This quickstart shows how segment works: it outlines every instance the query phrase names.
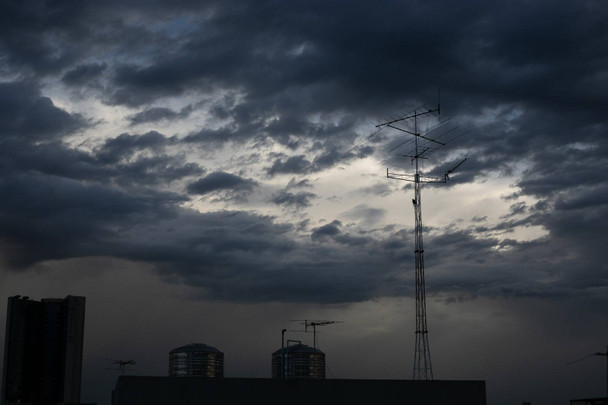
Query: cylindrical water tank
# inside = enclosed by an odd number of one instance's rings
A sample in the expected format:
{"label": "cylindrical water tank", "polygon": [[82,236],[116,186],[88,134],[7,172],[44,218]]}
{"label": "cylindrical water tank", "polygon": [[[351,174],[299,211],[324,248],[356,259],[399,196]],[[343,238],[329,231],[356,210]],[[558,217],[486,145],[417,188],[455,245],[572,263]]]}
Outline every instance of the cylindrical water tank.
{"label": "cylindrical water tank", "polygon": [[[325,379],[325,355],[321,350],[301,344],[296,344],[287,346],[283,349],[279,349],[272,354],[272,378],[292,378],[315,379]],[[281,376],[282,363],[284,365],[284,377]],[[281,357],[284,352],[284,358],[283,363]]]}
{"label": "cylindrical water tank", "polygon": [[173,349],[169,354],[169,376],[181,377],[194,376],[213,378],[222,378],[224,374],[224,356],[223,352],[216,348],[202,343],[193,343]]}

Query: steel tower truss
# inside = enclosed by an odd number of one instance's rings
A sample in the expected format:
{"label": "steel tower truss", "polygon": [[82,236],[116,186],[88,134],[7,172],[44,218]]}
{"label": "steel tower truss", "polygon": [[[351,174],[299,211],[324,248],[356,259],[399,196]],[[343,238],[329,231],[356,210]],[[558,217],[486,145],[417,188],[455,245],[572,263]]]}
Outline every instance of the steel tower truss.
{"label": "steel tower truss", "polygon": [[[423,232],[422,216],[421,183],[445,183],[452,172],[466,160],[465,159],[441,177],[423,176],[420,171],[419,160],[427,158],[428,153],[433,147],[423,147],[418,143],[422,141],[435,146],[444,146],[446,144],[418,133],[418,118],[423,115],[434,114],[439,115],[440,106],[435,109],[416,109],[412,113],[400,118],[394,119],[376,126],[378,128],[389,127],[412,135],[414,144],[412,154],[400,156],[410,157],[415,166],[415,174],[405,174],[391,173],[387,168],[387,178],[408,181],[414,183],[414,198],[412,202],[414,207],[415,221],[415,275],[416,309],[415,354],[413,373],[413,380],[433,380],[433,375],[427,325],[426,307]],[[395,124],[412,119],[414,123],[413,131],[399,127]],[[396,147],[400,148],[403,144]]]}

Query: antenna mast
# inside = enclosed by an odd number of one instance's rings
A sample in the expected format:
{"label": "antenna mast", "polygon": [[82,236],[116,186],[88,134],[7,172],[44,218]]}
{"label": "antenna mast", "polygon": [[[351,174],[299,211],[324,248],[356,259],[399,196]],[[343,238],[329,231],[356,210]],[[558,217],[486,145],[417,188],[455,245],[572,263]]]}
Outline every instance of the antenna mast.
{"label": "antenna mast", "polygon": [[125,373],[126,366],[135,365],[137,361],[133,360],[108,360],[113,364],[114,364],[118,365],[119,369],[113,368],[107,368],[105,369],[121,371],[121,374],[124,375]]}
{"label": "antenna mast", "polygon": [[311,327],[313,328],[313,348],[316,349],[317,345],[317,339],[316,334],[317,336],[316,327],[319,326],[324,326],[339,323],[343,323],[342,321],[338,321],[316,320],[291,320],[291,322],[302,322],[301,324],[305,326],[304,331],[295,331],[298,332],[308,332],[308,328]]}
{"label": "antenna mast", "polygon": [[[414,147],[412,153],[408,155],[400,155],[409,157],[415,167],[415,175],[391,173],[387,168],[387,178],[409,181],[414,183],[414,198],[412,202],[414,207],[415,221],[415,273],[416,307],[415,356],[413,370],[413,380],[433,380],[433,376],[427,325],[425,289],[424,256],[422,214],[421,193],[421,183],[446,183],[451,173],[467,159],[465,159],[441,177],[422,176],[419,165],[419,159],[426,159],[428,154],[436,147],[445,146],[443,142],[421,135],[418,131],[418,118],[427,115],[440,113],[440,104],[435,109],[417,108],[410,114],[376,125],[379,129],[389,127],[414,136]],[[397,123],[413,120],[413,131],[399,127]],[[426,140],[431,146],[423,147],[418,144]]]}

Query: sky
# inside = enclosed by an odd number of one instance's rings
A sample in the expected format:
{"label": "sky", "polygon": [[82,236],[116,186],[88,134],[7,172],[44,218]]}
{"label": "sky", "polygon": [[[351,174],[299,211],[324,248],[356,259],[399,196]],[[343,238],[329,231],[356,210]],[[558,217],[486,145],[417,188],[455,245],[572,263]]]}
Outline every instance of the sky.
{"label": "sky", "polygon": [[608,5],[603,1],[322,1],[268,0],[186,1],[30,1],[4,1],[0,6],[0,337],[4,336],[6,298],[20,293],[36,299],[69,295],[87,296],[82,400],[107,405],[118,374],[109,361],[135,359],[134,375],[167,375],[169,350],[188,343],[206,343],[225,351],[227,377],[270,377],[270,355],[281,345],[281,329],[288,329],[287,338],[312,344],[312,335],[299,332],[298,318],[342,321],[320,329],[318,346],[327,354],[328,378],[412,379],[415,324],[412,184],[386,178],[386,171],[413,174],[410,133],[376,125],[412,112],[441,108],[440,113],[398,123],[404,129],[446,141],[445,148],[421,139],[420,148],[431,147],[421,163],[422,174],[438,177],[467,157],[446,184],[424,184],[422,191],[429,338],[435,379],[486,381],[488,404],[568,404],[570,399],[606,396],[606,361],[598,356],[567,364],[608,348],[608,268],[605,250],[608,245],[608,117]]}

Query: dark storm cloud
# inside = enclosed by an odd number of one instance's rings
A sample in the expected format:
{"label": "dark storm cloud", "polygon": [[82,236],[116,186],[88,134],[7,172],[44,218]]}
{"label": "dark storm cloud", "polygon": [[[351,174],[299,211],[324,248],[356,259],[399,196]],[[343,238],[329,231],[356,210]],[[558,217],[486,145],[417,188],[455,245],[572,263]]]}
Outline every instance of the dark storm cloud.
{"label": "dark storm cloud", "polygon": [[270,200],[273,204],[280,205],[287,208],[298,209],[309,207],[312,199],[318,198],[317,194],[311,192],[301,191],[296,191],[305,188],[311,188],[312,186],[308,179],[298,180],[294,177],[292,177],[284,189],[273,194]]}
{"label": "dark storm cloud", "polygon": [[[180,94],[196,86],[205,89],[215,86],[244,89],[249,95],[248,110],[259,112],[277,109],[288,122],[298,116],[288,110],[331,111],[373,109],[379,113],[387,113],[404,94],[430,95],[429,83],[441,85],[453,94],[450,103],[462,110],[475,109],[479,102],[517,102],[528,99],[564,108],[576,99],[581,110],[590,106],[596,110],[605,82],[597,72],[604,65],[600,52],[606,33],[602,23],[607,12],[601,1],[532,5],[522,1],[499,5],[474,2],[460,5],[403,3],[370,4],[366,2],[350,2],[347,12],[336,3],[330,5],[314,2],[281,5],[264,1],[254,4],[233,0],[229,5],[212,2],[199,8],[179,2],[156,2],[145,10],[131,3],[100,3],[80,2],[78,6],[33,3],[5,6],[4,45],[10,61],[34,68],[62,66],[99,48],[91,47],[93,40],[113,45],[105,50],[136,54],[143,61],[115,64],[112,75],[114,102],[133,104],[147,103],[163,96]],[[126,19],[136,12],[142,24],[135,26]],[[150,44],[162,47],[172,42],[173,47],[161,53]],[[197,18],[184,19],[183,14],[201,18],[204,24],[193,23]],[[20,27],[31,27],[26,36]],[[146,48],[136,35],[148,41]],[[405,48],[409,52],[394,52]]]}
{"label": "dark storm cloud", "polygon": [[276,159],[271,166],[267,169],[267,173],[272,176],[278,174],[305,174],[311,171],[311,162],[306,159],[304,155],[299,155],[290,157],[284,160],[280,159]]}
{"label": "dark storm cloud", "polygon": [[105,63],[92,63],[90,64],[83,64],[79,65],[65,73],[62,78],[62,81],[70,85],[80,86],[84,86],[89,84],[103,73],[107,66]]}
{"label": "dark storm cloud", "polygon": [[[238,7],[217,7],[212,18],[207,20],[203,31],[194,30],[186,35],[174,58],[154,60],[145,66],[125,65],[116,70],[115,82],[123,96],[114,98],[116,102],[141,103],[159,96],[179,94],[192,85],[209,83],[246,88],[251,97],[268,109],[277,106],[276,101],[289,100],[301,105],[279,89],[294,88],[306,99],[321,94],[327,97],[317,98],[319,110],[335,110],[339,106],[369,105],[380,100],[376,94],[382,94],[387,105],[400,93],[420,94],[424,82],[448,82],[454,93],[467,91],[482,97],[502,91],[507,99],[515,100],[522,95],[537,95],[555,103],[555,98],[566,101],[567,89],[588,88],[599,80],[593,76],[601,60],[595,59],[581,75],[576,55],[593,55],[605,32],[599,28],[605,7],[593,2],[577,5],[557,4],[548,9],[541,6],[521,7],[512,3],[499,7],[476,3],[452,7],[386,4],[370,7],[364,2],[350,4],[348,13],[337,7],[317,7],[315,3],[291,4],[287,8],[263,2],[255,6],[237,1]],[[385,78],[408,77],[408,72],[415,73],[416,80],[393,81]],[[573,32],[575,27],[586,26],[585,30],[577,30],[577,38],[564,33]],[[405,46],[411,53],[394,53]],[[551,83],[562,83],[557,90]],[[542,52],[532,52],[542,45]],[[572,75],[573,68],[580,74]],[[410,54],[417,55],[413,62]]]}
{"label": "dark storm cloud", "polygon": [[603,206],[608,205],[608,184],[602,184],[596,188],[588,189],[576,194],[560,196],[557,200],[554,207],[557,210],[574,210],[587,209],[600,208]]}
{"label": "dark storm cloud", "polygon": [[266,172],[271,176],[282,174],[305,174],[313,172],[318,172],[332,167],[338,164],[345,164],[357,158],[363,158],[373,153],[373,148],[369,147],[362,148],[356,151],[356,153],[340,151],[332,147],[315,157],[312,162],[307,159],[305,155],[297,155],[286,158],[284,157],[275,159],[270,167],[266,167]]}
{"label": "dark storm cloud", "polygon": [[77,114],[71,114],[55,106],[50,98],[42,96],[36,86],[27,82],[5,82],[0,84],[0,135],[2,139],[9,137],[21,138],[36,141],[53,141],[84,128],[88,125],[85,119]]}
{"label": "dark storm cloud", "polygon": [[161,150],[166,146],[172,143],[175,139],[168,138],[156,131],[151,131],[142,135],[133,135],[126,133],[121,134],[115,138],[107,139],[97,152],[99,159],[105,162],[111,163],[130,158],[137,152],[148,149],[155,151]]}
{"label": "dark storm cloud", "polygon": [[[195,163],[184,162],[178,155],[170,155],[163,153],[165,145],[171,143],[159,133],[150,133],[140,136],[123,134],[116,138],[106,140],[102,147],[93,153],[86,152],[72,148],[58,141],[40,143],[31,138],[25,129],[27,135],[11,137],[0,142],[0,172],[7,178],[24,174],[36,173],[40,175],[77,180],[98,182],[104,184],[113,182],[122,186],[166,184],[183,177],[200,175],[205,171]],[[149,149],[152,153],[148,155],[134,157],[135,152]],[[63,119],[66,113],[60,109],[59,120]],[[53,137],[58,138],[63,133],[58,133]]]}
{"label": "dark storm cloud", "polygon": [[303,208],[307,207],[311,205],[311,199],[318,198],[316,194],[308,192],[297,192],[293,193],[288,191],[283,190],[273,195],[270,201],[277,205],[281,205],[289,207],[299,208]]}
{"label": "dark storm cloud", "polygon": [[[29,174],[3,178],[0,187],[3,195],[1,224],[4,256],[13,267],[27,267],[46,260],[88,256],[110,255],[127,259],[155,263],[167,279],[201,287],[207,298],[243,301],[297,301],[338,302],[365,300],[378,295],[401,295],[410,290],[397,273],[404,271],[403,264],[412,261],[409,232],[387,230],[383,236],[364,235],[349,231],[337,220],[312,230],[310,236],[315,245],[310,246],[293,238],[293,227],[275,222],[272,218],[241,212],[198,213],[177,207],[185,199],[179,195],[156,192],[139,188],[119,190],[107,184],[91,184],[91,178],[100,181],[114,176],[109,167],[97,167],[93,156],[80,152],[70,151],[59,145],[46,145],[44,152],[57,155],[66,162],[77,162],[90,170],[54,169],[55,164],[42,164]],[[531,259],[543,251],[550,251],[556,245],[549,243],[518,243],[514,241],[476,238],[465,231],[427,238],[431,248],[427,258],[433,269],[442,276],[434,281],[431,291],[451,290],[456,286],[469,294],[531,296],[582,293],[596,286],[602,269],[577,280],[572,270],[575,258],[561,257],[565,262],[550,269],[554,282],[540,285],[533,280],[550,275],[544,265]],[[221,181],[208,181],[205,190],[221,190],[229,185]],[[563,218],[554,224],[570,232],[575,228]],[[581,261],[581,256],[576,257],[577,269],[595,263],[591,258]],[[218,176],[237,188],[240,177]],[[512,249],[513,253],[498,253],[495,247]],[[74,175],[68,176],[72,171],[88,181],[82,182]],[[294,180],[291,186],[306,185]],[[517,268],[532,269],[522,274]],[[547,219],[536,218],[539,223],[547,223]],[[125,142],[131,148],[135,142]],[[572,288],[565,287],[573,281]]]}
{"label": "dark storm cloud", "polygon": [[[399,329],[382,297],[415,297],[413,228],[378,222],[384,212],[372,204],[391,189],[375,187],[346,193],[340,217],[304,218],[296,214],[313,201],[317,212],[324,213],[324,201],[309,194],[320,193],[326,169],[343,167],[362,158],[379,177],[386,168],[412,173],[411,160],[388,152],[409,134],[386,130],[363,142],[377,123],[423,104],[434,108],[441,87],[441,120],[449,118],[466,134],[429,154],[422,167],[425,174],[442,175],[461,158],[469,157],[444,187],[462,187],[464,219],[451,218],[446,226],[424,228],[427,297],[433,342],[443,375],[488,380],[488,403],[556,403],[555,384],[588,386],[588,380],[556,379],[561,361],[559,356],[576,346],[584,356],[594,333],[605,330],[606,273],[608,158],[607,93],[608,6],[604,0],[562,1],[324,1],[258,0],[45,1],[29,0],[0,2],[0,234],[0,258],[4,270],[21,271],[22,289],[55,278],[68,281],[61,289],[90,285],[91,297],[115,299],[125,290],[140,298],[161,290],[170,306],[190,298],[244,302],[349,303],[379,299],[380,305],[367,302],[353,309],[362,325],[347,341],[363,330],[370,348]],[[257,201],[273,200],[270,210],[291,215],[272,217],[253,211],[211,211],[216,200],[231,206],[238,198],[277,188],[262,181],[286,179],[297,176],[274,195],[264,195]],[[245,314],[258,326],[272,304],[259,307],[213,304],[220,320]],[[136,280],[120,291],[100,295],[97,280],[124,276]],[[122,344],[138,327],[125,315],[126,330],[108,328],[105,319],[96,323]],[[349,306],[278,305],[284,320],[292,308],[349,312]],[[471,345],[484,367],[465,355],[450,363],[444,353]],[[90,257],[119,258],[121,272],[104,272]],[[149,290],[145,272],[131,272],[136,267],[154,268],[165,282]],[[228,159],[233,178],[209,161],[199,161],[201,155]],[[362,371],[364,378],[384,378],[385,367],[374,367]],[[527,345],[507,345],[501,357],[495,357],[501,338]],[[499,222],[493,204],[512,207]],[[540,390],[534,376],[553,369]],[[176,128],[175,137],[151,130],[161,127]],[[549,357],[542,367],[531,366],[530,358]],[[368,324],[370,317],[381,319],[380,331]],[[189,194],[187,186],[200,187],[201,195]],[[187,288],[165,289],[167,283],[184,284]],[[527,384],[542,392],[528,397]],[[192,121],[189,104],[201,112]],[[141,365],[154,349],[141,352]],[[418,130],[427,131],[427,122],[420,119]],[[206,213],[184,208],[194,203]],[[148,305],[133,312],[145,316]],[[227,326],[226,336],[240,336]]]}
{"label": "dark storm cloud", "polygon": [[162,154],[151,157],[142,157],[131,162],[122,164],[115,166],[116,170],[116,183],[125,186],[145,185],[149,186],[170,184],[172,181],[203,174],[205,170],[195,163],[184,163],[180,157],[171,155]]}
{"label": "dark storm cloud", "polygon": [[167,280],[200,287],[204,298],[243,301],[295,301],[342,302],[365,300],[372,296],[397,293],[392,272],[369,270],[371,265],[385,264],[381,268],[395,268],[386,262],[394,259],[394,255],[371,257],[368,253],[352,252],[348,265],[343,261],[344,247],[376,242],[372,239],[352,236],[344,232],[334,233],[327,227],[316,230],[313,235],[324,235],[335,238],[334,243],[328,241],[322,246],[314,246],[293,240],[293,226],[277,223],[270,217],[232,211],[201,213],[177,207],[184,198],[174,194],[145,191],[121,191],[111,186],[93,184],[49,175],[31,174],[0,181],[0,192],[8,197],[1,200],[2,254],[12,268],[26,268],[48,260],[58,260],[76,257],[109,255],[126,259],[154,263]]}
{"label": "dark storm cloud", "polygon": [[[433,85],[443,86],[449,113],[479,113],[482,105],[490,108],[511,105],[526,111],[533,107],[539,112],[555,109],[584,115],[595,120],[601,119],[597,107],[606,84],[601,75],[602,57],[597,51],[607,36],[601,23],[607,9],[599,2],[531,6],[524,2],[490,6],[482,2],[453,6],[387,3],[371,6],[365,2],[351,3],[347,12],[335,5],[319,7],[315,2],[280,6],[262,1],[255,6],[235,0],[231,6],[211,3],[205,6],[158,2],[144,11],[128,3],[112,4],[124,16],[137,11],[141,25],[116,17],[102,4],[85,3],[73,10],[61,6],[13,7],[6,11],[16,20],[29,18],[38,23],[31,38],[37,38],[47,31],[61,33],[72,40],[74,55],[85,55],[90,42],[99,39],[105,48],[107,62],[80,62],[68,72],[95,72],[105,64],[109,67],[102,72],[112,83],[107,90],[111,102],[133,105],[148,104],[161,98],[196,91],[230,90],[245,95],[241,102],[214,108],[233,124],[215,130],[203,129],[188,136],[189,141],[218,142],[269,135],[286,144],[289,135],[320,138],[331,148],[318,156],[312,171],[338,163],[336,152],[355,136],[352,128],[363,120],[381,117],[404,103],[413,94],[425,99],[435,99]],[[509,141],[498,140],[492,149],[480,148],[488,158],[481,163],[508,170],[504,164],[517,144],[521,152],[530,142],[517,142],[517,136]],[[154,107],[132,116],[134,122],[171,118],[176,111]],[[499,124],[479,129],[498,135],[508,130],[510,109],[505,109]],[[56,42],[38,41],[49,54],[57,53]],[[545,117],[527,116],[523,124],[554,121]],[[103,21],[112,21],[104,31],[88,21],[95,16],[100,26]],[[461,173],[466,181],[475,179],[472,165]],[[136,54],[132,61],[123,63],[115,55]],[[308,118],[313,114],[321,114],[321,122]],[[410,52],[393,52],[404,47]],[[171,44],[170,51],[160,52]]]}
{"label": "dark storm cloud", "polygon": [[327,237],[335,236],[341,233],[340,226],[342,225],[340,221],[336,220],[330,223],[317,228],[313,228],[311,235],[312,240],[319,241],[317,240],[322,240]]}
{"label": "dark storm cloud", "polygon": [[155,122],[164,120],[168,120],[180,118],[185,118],[193,111],[193,107],[189,105],[184,107],[178,112],[172,110],[168,108],[160,107],[156,107],[147,109],[136,114],[132,115],[127,118],[131,121],[131,125],[135,125],[144,123]]}
{"label": "dark storm cloud", "polygon": [[113,168],[101,165],[93,155],[67,147],[60,143],[32,144],[20,139],[10,139],[0,143],[0,171],[5,176],[17,176],[24,173],[40,173],[51,176],[56,176],[74,179],[86,179],[104,182],[116,174]]}
{"label": "dark storm cloud", "polygon": [[189,184],[187,188],[189,193],[194,194],[205,194],[220,190],[248,191],[252,191],[257,183],[250,179],[243,178],[233,174],[219,171],[211,173],[207,176]]}
{"label": "dark storm cloud", "polygon": [[[519,1],[500,4],[488,3],[352,2],[351,3],[236,1],[204,3],[154,1],[146,7],[130,2],[17,2],[0,5],[0,48],[4,56],[0,68],[5,77],[20,77],[22,81],[0,84],[0,127],[3,180],[3,244],[14,266],[27,266],[47,259],[103,255],[154,262],[170,277],[208,289],[210,296],[239,300],[364,300],[386,289],[394,270],[411,257],[394,240],[406,240],[401,229],[363,235],[338,222],[312,229],[310,246],[293,235],[294,230],[270,218],[246,213],[196,213],[179,208],[186,196],[158,192],[152,187],[182,179],[191,193],[216,194],[253,191],[253,180],[217,171],[194,182],[205,170],[183,160],[178,151],[180,144],[220,147],[232,142],[263,144],[269,138],[292,150],[294,155],[269,155],[268,176],[314,173],[385,151],[393,136],[383,134],[351,150],[363,136],[360,125],[424,102],[435,104],[437,86],[442,88],[442,113],[452,114],[468,135],[434,153],[425,170],[441,176],[460,155],[470,157],[454,177],[451,185],[485,180],[489,174],[506,175],[523,174],[514,183],[513,209],[500,225],[461,230],[429,230],[444,254],[434,257],[446,278],[471,293],[523,295],[568,294],[568,282],[580,293],[592,285],[606,285],[598,275],[606,269],[601,258],[608,215],[601,197],[607,183],[602,174],[608,169],[604,104],[608,88],[605,72],[608,9],[602,1],[539,3]],[[186,118],[190,111],[163,107],[166,98],[185,95],[217,97],[207,112],[216,125],[194,129],[181,140],[155,132],[118,135],[88,153],[60,143],[63,138],[89,126],[85,118],[60,109],[36,87],[47,79],[61,81],[76,93],[94,81],[104,84],[91,91],[107,104],[141,108],[128,118],[133,125]],[[504,236],[521,227],[540,227],[547,235],[537,242],[521,242]],[[310,203],[310,194],[286,189],[272,199],[298,208]],[[463,261],[459,273],[446,271],[451,254]],[[176,245],[165,236],[192,223],[198,227],[175,237]],[[37,211],[45,227],[35,227],[29,215]],[[383,213],[363,210],[360,217],[377,218]],[[61,205],[74,210],[70,220],[62,216]],[[354,283],[335,284],[352,271]],[[336,292],[334,299],[320,293],[320,286]],[[404,160],[379,156],[402,168]],[[55,196],[55,188],[79,205]],[[60,224],[68,230],[63,241],[50,233],[62,235]],[[301,274],[314,274],[309,286]]]}
{"label": "dark storm cloud", "polygon": [[371,155],[374,151],[373,147],[367,146],[365,147],[359,148],[355,151],[350,151],[346,152],[333,148],[326,150],[320,155],[315,158],[313,162],[314,168],[318,171],[333,167],[335,165],[341,163],[345,164],[357,158],[363,158]]}
{"label": "dark storm cloud", "polygon": [[176,144],[176,139],[172,137],[167,137],[155,131],[151,131],[141,135],[124,133],[114,138],[107,139],[94,153],[97,169],[102,172],[96,180],[101,181],[111,180],[122,186],[132,186],[137,184],[149,186],[163,184],[168,184],[175,180],[203,174],[206,170],[193,162],[185,162],[181,155],[169,152],[168,148]]}
{"label": "dark storm cloud", "polygon": [[[199,175],[203,172],[198,165],[184,162],[174,155],[169,156],[161,153],[169,141],[159,133],[150,133],[140,136],[123,135],[106,141],[99,151],[89,153],[72,148],[61,142],[62,138],[85,126],[85,120],[54,106],[51,99],[40,96],[36,89],[19,82],[0,84],[0,98],[3,104],[2,112],[6,114],[0,128],[0,192],[4,197],[0,203],[0,237],[4,259],[13,267],[22,268],[47,260],[87,256],[91,254],[112,255],[112,249],[120,249],[119,245],[110,246],[100,241],[106,238],[112,239],[117,226],[127,226],[140,218],[155,221],[171,217],[172,207],[186,200],[183,196],[145,188],[160,182],[166,183],[185,176]],[[154,156],[133,156],[134,152],[146,149],[156,152]]]}
{"label": "dark storm cloud", "polygon": [[3,253],[9,264],[18,267],[25,267],[41,261],[99,254],[111,254],[112,249],[101,240],[116,238],[116,225],[128,226],[143,220],[159,220],[171,217],[171,205],[184,199],[175,195],[152,192],[147,192],[137,195],[125,193],[108,186],[89,184],[74,180],[48,175],[33,174],[4,178],[0,183],[2,194],[11,197],[2,199],[2,215],[0,220],[2,224]]}
{"label": "dark storm cloud", "polygon": [[79,49],[91,33],[90,29],[91,25],[87,23],[87,16],[88,2],[84,1],[76,3],[66,2],[42,2],[26,0],[22,2],[3,2],[0,8],[0,48],[4,56],[4,62],[13,68],[29,70],[44,74],[55,72],[74,62],[81,53]]}

